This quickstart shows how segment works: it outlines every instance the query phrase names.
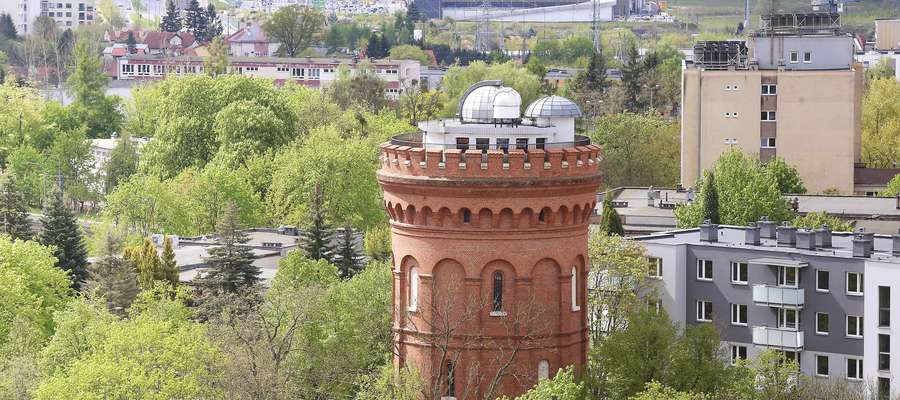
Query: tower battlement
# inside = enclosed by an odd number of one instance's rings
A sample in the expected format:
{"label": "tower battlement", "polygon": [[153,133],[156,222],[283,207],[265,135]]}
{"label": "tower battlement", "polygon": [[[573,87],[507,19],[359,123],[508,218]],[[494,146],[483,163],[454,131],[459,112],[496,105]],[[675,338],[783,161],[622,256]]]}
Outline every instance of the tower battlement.
{"label": "tower battlement", "polygon": [[599,161],[600,147],[592,144],[574,147],[538,149],[530,150],[511,149],[506,152],[502,150],[468,151],[457,149],[428,149],[417,147],[402,146],[386,143],[381,146],[382,173],[423,177],[454,178],[525,178],[593,176],[599,172]]}

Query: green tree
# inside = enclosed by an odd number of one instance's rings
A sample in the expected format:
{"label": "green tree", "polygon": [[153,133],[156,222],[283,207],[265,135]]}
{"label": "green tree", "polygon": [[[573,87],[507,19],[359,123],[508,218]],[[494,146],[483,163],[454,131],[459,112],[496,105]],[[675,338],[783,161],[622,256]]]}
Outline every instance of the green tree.
{"label": "green tree", "polygon": [[395,373],[393,369],[393,365],[389,363],[383,366],[380,370],[367,375],[363,375],[360,379],[359,384],[360,389],[355,398],[357,400],[380,400],[384,399],[405,400],[417,400],[424,389],[423,380],[418,372],[414,369],[408,366],[400,369],[399,373]]}
{"label": "green tree", "polygon": [[136,51],[136,47],[137,43],[135,38],[133,34],[133,32],[129,31],[128,36],[126,40],[126,44],[127,48],[129,54],[134,54]]}
{"label": "green tree", "polygon": [[138,286],[138,276],[133,262],[119,256],[121,244],[121,239],[107,231],[104,242],[104,255],[88,267],[88,275],[85,285],[85,292],[97,295],[104,300],[109,311],[119,316],[125,316],[126,312],[137,296],[140,290]]}
{"label": "green tree", "polygon": [[588,295],[588,312],[593,322],[590,327],[590,337],[594,345],[599,344],[606,335],[624,330],[628,325],[627,316],[645,308],[648,300],[654,299],[656,295],[648,273],[651,267],[644,248],[640,243],[624,237],[597,232],[589,238],[588,253],[591,272],[589,286],[600,290],[591,290]]}
{"label": "green tree", "polygon": [[139,173],[132,176],[117,186],[114,191],[106,197],[106,204],[102,211],[102,215],[104,219],[124,228],[130,233],[137,233],[142,238],[158,232],[181,234],[194,234],[190,217],[189,201],[173,191],[168,183],[160,180],[157,176]]}
{"label": "green tree", "polygon": [[327,89],[328,97],[342,109],[347,109],[353,107],[370,112],[378,112],[388,105],[385,95],[386,83],[366,65],[361,65],[353,74],[342,66],[338,71],[338,77]]}
{"label": "green tree", "polygon": [[306,287],[316,286],[324,288],[330,287],[340,281],[340,277],[339,272],[336,266],[323,259],[313,259],[309,258],[301,251],[292,251],[284,258],[279,261],[279,265],[273,285],[273,288],[277,290],[295,290]]}
{"label": "green tree", "polygon": [[0,14],[0,38],[11,40],[15,40],[19,37],[14,23],[10,14],[8,13]]}
{"label": "green tree", "polygon": [[600,166],[604,173],[604,186],[611,188],[633,185],[663,187],[672,185],[679,180],[680,146],[680,134],[678,124],[651,113],[639,114],[626,112],[618,114],[603,116],[596,120],[594,128],[589,134],[593,143],[603,146],[603,159]]}
{"label": "green tree", "polygon": [[454,66],[449,68],[442,81],[442,88],[447,94],[448,98],[443,115],[452,117],[457,111],[457,106],[462,95],[471,85],[483,80],[502,80],[504,85],[511,87],[519,93],[522,99],[522,104],[528,104],[537,99],[541,92],[541,82],[538,77],[532,74],[525,69],[517,67],[512,61],[499,64],[489,64],[479,61],[475,61],[466,66]]}
{"label": "green tree", "polygon": [[671,373],[667,380],[671,386],[679,390],[698,393],[717,393],[723,386],[728,384],[726,367],[729,362],[718,333],[712,324],[698,324],[684,327],[682,334],[673,350]]}
{"label": "green tree", "polygon": [[160,269],[165,281],[172,285],[173,288],[178,286],[179,280],[179,270],[176,261],[171,236],[165,236],[163,247],[163,251],[160,257]]}
{"label": "green tree", "polygon": [[156,280],[162,280],[162,275],[160,265],[160,260],[154,243],[149,237],[145,237],[141,245],[137,247],[126,248],[124,254],[124,258],[133,264],[137,273],[138,285],[143,290],[152,290],[156,284]]}
{"label": "green tree", "polygon": [[362,259],[356,247],[356,242],[352,226],[348,224],[342,228],[337,247],[333,255],[334,262],[338,269],[342,279],[349,279],[363,269]]}
{"label": "green tree", "polygon": [[627,110],[634,113],[638,113],[643,112],[646,107],[641,98],[642,88],[642,77],[645,71],[645,64],[641,62],[636,43],[633,41],[629,41],[626,53],[626,61],[621,70],[622,78],[622,84],[624,88],[625,96],[624,103]]}
{"label": "green tree", "polygon": [[[173,296],[169,293],[143,292],[133,306],[131,318],[120,320],[110,316],[103,305],[91,300],[80,299],[73,301],[68,310],[58,316],[60,326],[44,353],[48,366],[46,376],[34,392],[34,399],[143,398],[221,398],[223,394],[218,383],[223,360],[221,353],[206,337],[206,328],[201,324],[191,320],[191,310],[184,305],[186,293],[180,292]],[[72,343],[80,346],[73,350]]]}
{"label": "green tree", "polygon": [[44,211],[44,215],[41,219],[42,229],[38,238],[41,244],[48,246],[53,246],[54,255],[58,261],[56,265],[68,274],[72,287],[78,289],[85,279],[87,274],[87,251],[82,232],[77,220],[71,212],[64,206],[61,194],[56,194],[50,202],[48,207]]}
{"label": "green tree", "polygon": [[207,7],[206,12],[206,20],[207,24],[205,36],[202,40],[207,41],[211,41],[217,38],[221,38],[223,31],[223,27],[221,19],[219,17],[214,4],[210,2]]}
{"label": "green tree", "polygon": [[433,90],[423,91],[417,86],[405,88],[399,100],[400,113],[411,125],[415,126],[418,122],[436,119],[439,117],[445,106],[447,99],[446,94],[439,90]]}
{"label": "green tree", "polygon": [[108,137],[113,132],[118,130],[124,118],[119,111],[120,98],[113,96],[108,98],[105,94],[108,79],[103,71],[103,62],[100,56],[92,53],[89,43],[84,40],[80,40],[76,43],[73,55],[73,67],[66,82],[69,93],[74,99],[71,106],[75,115],[79,117],[81,122],[88,130],[87,135],[92,138],[99,137]]}
{"label": "green tree", "polygon": [[324,260],[330,262],[334,256],[334,251],[332,243],[333,230],[329,225],[326,218],[324,204],[324,196],[321,186],[317,185],[313,200],[311,206],[308,219],[309,223],[302,235],[303,239],[303,249],[307,257],[316,260]]}
{"label": "green tree", "polygon": [[193,168],[187,169],[166,184],[176,193],[177,198],[184,199],[186,210],[186,216],[192,229],[195,234],[207,233],[215,230],[217,225],[231,202],[237,207],[238,221],[242,226],[257,226],[263,222],[263,212],[264,208],[260,196],[256,193],[243,168],[232,169],[218,163],[210,163],[201,171],[197,171]]}
{"label": "green tree", "polygon": [[182,28],[182,22],[174,0],[167,0],[166,5],[166,13],[162,17],[159,26],[159,30],[167,32],[179,32]]}
{"label": "green tree", "polygon": [[29,240],[33,237],[33,232],[29,218],[27,209],[22,192],[19,188],[13,175],[7,174],[5,175],[0,175],[0,234],[8,234],[12,239]]}
{"label": "green tree", "polygon": [[883,57],[873,66],[865,71],[865,74],[867,83],[881,79],[893,79],[895,75],[894,59],[887,57]]}
{"label": "green tree", "polygon": [[187,3],[187,7],[183,11],[182,25],[185,30],[195,35],[199,39],[203,40],[206,36],[208,25],[206,11],[202,8],[197,0],[191,0]]}
{"label": "green tree", "polygon": [[111,193],[119,183],[124,181],[137,172],[139,161],[139,157],[136,146],[130,135],[124,134],[119,139],[116,145],[110,153],[109,159],[105,165],[105,194]]}
{"label": "green tree", "polygon": [[886,189],[882,194],[884,196],[900,196],[900,174],[896,174],[888,183]]}
{"label": "green tree", "polygon": [[252,100],[241,100],[230,103],[217,113],[214,122],[213,129],[221,146],[219,151],[241,156],[233,161],[238,164],[242,163],[246,157],[262,153],[268,149],[283,146],[290,141],[292,132],[286,130],[285,123],[271,109]]}
{"label": "green tree", "polygon": [[625,234],[619,215],[613,206],[611,193],[609,193],[604,199],[602,207],[603,209],[600,222],[599,231],[609,235],[613,235],[624,236]]}
{"label": "green tree", "polygon": [[423,65],[428,65],[432,62],[430,58],[421,48],[411,45],[406,44],[397,46],[390,49],[389,54],[390,58],[394,60],[414,60],[418,61]]}
{"label": "green tree", "polygon": [[888,168],[893,167],[900,158],[900,100],[900,83],[891,78],[886,79],[878,79],[871,82],[863,100],[862,113],[862,159],[869,167]]}
{"label": "green tree", "polygon": [[644,390],[631,398],[631,400],[702,400],[702,397],[691,393],[681,392],[655,381],[652,381],[647,383]]}
{"label": "green tree", "polygon": [[826,225],[833,231],[844,232],[852,232],[853,228],[851,224],[836,217],[828,215],[824,210],[820,212],[811,212],[804,215],[795,217],[791,224],[797,228],[814,229],[818,229]]}
{"label": "green tree", "polygon": [[720,220],[718,195],[718,191],[715,182],[715,174],[711,171],[706,173],[703,181],[703,185],[700,191],[702,195],[702,217],[704,222],[708,221],[713,224],[719,224]]}
{"label": "green tree", "polygon": [[672,323],[665,311],[657,312],[645,309],[629,315],[627,329],[613,333],[600,342],[593,359],[603,371],[600,375],[604,378],[601,387],[611,399],[627,399],[643,390],[645,383],[653,381],[665,382],[672,364],[671,349],[677,345],[678,339],[677,329]]}
{"label": "green tree", "polygon": [[298,5],[292,5],[279,8],[262,26],[268,37],[282,44],[278,50],[278,54],[287,57],[295,57],[318,39],[324,26],[325,18],[319,11],[311,7],[302,7]]}
{"label": "green tree", "polygon": [[220,245],[209,250],[209,256],[205,260],[208,270],[207,274],[199,283],[208,294],[213,296],[223,293],[235,293],[254,285],[259,281],[260,269],[253,265],[253,257],[252,250],[248,247],[243,245],[248,239],[245,233],[240,230],[237,207],[232,201],[225,210],[217,227],[217,238]]}
{"label": "green tree", "polygon": [[89,144],[82,130],[61,132],[55,139],[47,158],[65,194],[72,200],[82,204],[86,201],[94,199],[99,195],[96,191],[97,186],[95,182],[96,176],[93,172],[94,161]]}
{"label": "green tree", "polygon": [[367,257],[372,260],[387,261],[391,255],[391,234],[390,227],[386,224],[373,227],[365,231],[363,242],[364,251]]}
{"label": "green tree", "polygon": [[226,74],[229,64],[228,49],[223,40],[219,37],[214,37],[209,46],[209,56],[204,61],[204,71],[209,75],[214,77],[218,75]]}
{"label": "green tree", "polygon": [[705,213],[707,200],[705,192],[712,192],[708,187],[707,176],[714,175],[713,183],[708,186],[714,186],[717,199],[719,223],[733,225],[745,225],[750,222],[758,221],[762,216],[767,216],[774,221],[785,221],[792,217],[787,201],[778,189],[778,183],[775,178],[756,158],[743,154],[740,150],[732,149],[722,154],[712,169],[704,173],[704,178],[699,181],[697,186],[700,190],[694,202],[676,208],[675,213],[679,227],[695,227],[711,216]]}
{"label": "green tree", "polygon": [[553,378],[549,379],[540,380],[537,385],[521,396],[516,397],[516,400],[543,400],[547,399],[566,400],[577,400],[583,398],[584,384],[576,381],[571,366],[560,369]]}
{"label": "green tree", "polygon": [[368,58],[377,59],[386,57],[389,53],[389,47],[384,44],[384,34],[379,34],[372,30],[368,39],[365,50],[365,53]]}
{"label": "green tree", "polygon": [[765,167],[768,172],[773,175],[779,190],[783,194],[801,194],[806,193],[806,189],[795,167],[789,164],[779,157],[778,156],[766,163]]}

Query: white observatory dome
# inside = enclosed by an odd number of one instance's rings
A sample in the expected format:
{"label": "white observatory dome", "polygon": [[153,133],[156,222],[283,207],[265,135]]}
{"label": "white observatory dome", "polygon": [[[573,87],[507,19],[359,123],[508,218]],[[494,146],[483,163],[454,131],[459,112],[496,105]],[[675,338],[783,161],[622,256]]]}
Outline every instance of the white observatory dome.
{"label": "white observatory dome", "polygon": [[520,118],[521,98],[520,94],[512,88],[506,87],[501,87],[497,92],[493,101],[493,118],[508,120]]}
{"label": "white observatory dome", "polygon": [[538,99],[531,103],[526,109],[524,116],[528,118],[577,118],[583,115],[579,106],[567,98],[560,96],[553,95],[551,96],[545,96]]}
{"label": "white observatory dome", "polygon": [[497,119],[507,120],[520,119],[521,97],[519,93],[512,88],[503,86],[501,81],[495,80],[493,81],[481,81],[471,86],[461,98],[458,108],[461,121],[465,123],[494,123]]}

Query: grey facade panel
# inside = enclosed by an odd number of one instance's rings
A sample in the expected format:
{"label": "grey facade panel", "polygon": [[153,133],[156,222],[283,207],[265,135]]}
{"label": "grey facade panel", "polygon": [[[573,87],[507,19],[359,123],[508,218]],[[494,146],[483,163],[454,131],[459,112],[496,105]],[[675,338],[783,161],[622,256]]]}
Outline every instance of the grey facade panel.
{"label": "grey facade panel", "polygon": [[[776,69],[781,65],[787,70],[827,70],[850,69],[853,62],[854,52],[853,41],[850,36],[776,36],[774,37],[756,37],[751,41],[752,56],[757,62],[760,69]],[[811,58],[808,63],[803,59],[806,52],[810,52]],[[797,56],[796,62],[792,62],[791,52],[796,52]]]}

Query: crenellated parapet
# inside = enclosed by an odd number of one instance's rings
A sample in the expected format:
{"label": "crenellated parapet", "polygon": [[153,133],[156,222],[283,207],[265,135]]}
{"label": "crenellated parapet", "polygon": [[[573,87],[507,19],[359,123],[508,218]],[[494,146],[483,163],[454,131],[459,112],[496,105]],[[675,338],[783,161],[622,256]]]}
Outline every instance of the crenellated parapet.
{"label": "crenellated parapet", "polygon": [[443,149],[429,149],[385,143],[381,147],[382,173],[402,175],[443,178],[539,178],[562,177],[593,176],[599,174],[599,165],[600,147],[593,144],[573,147],[523,150],[518,149],[481,151],[475,150]]}

